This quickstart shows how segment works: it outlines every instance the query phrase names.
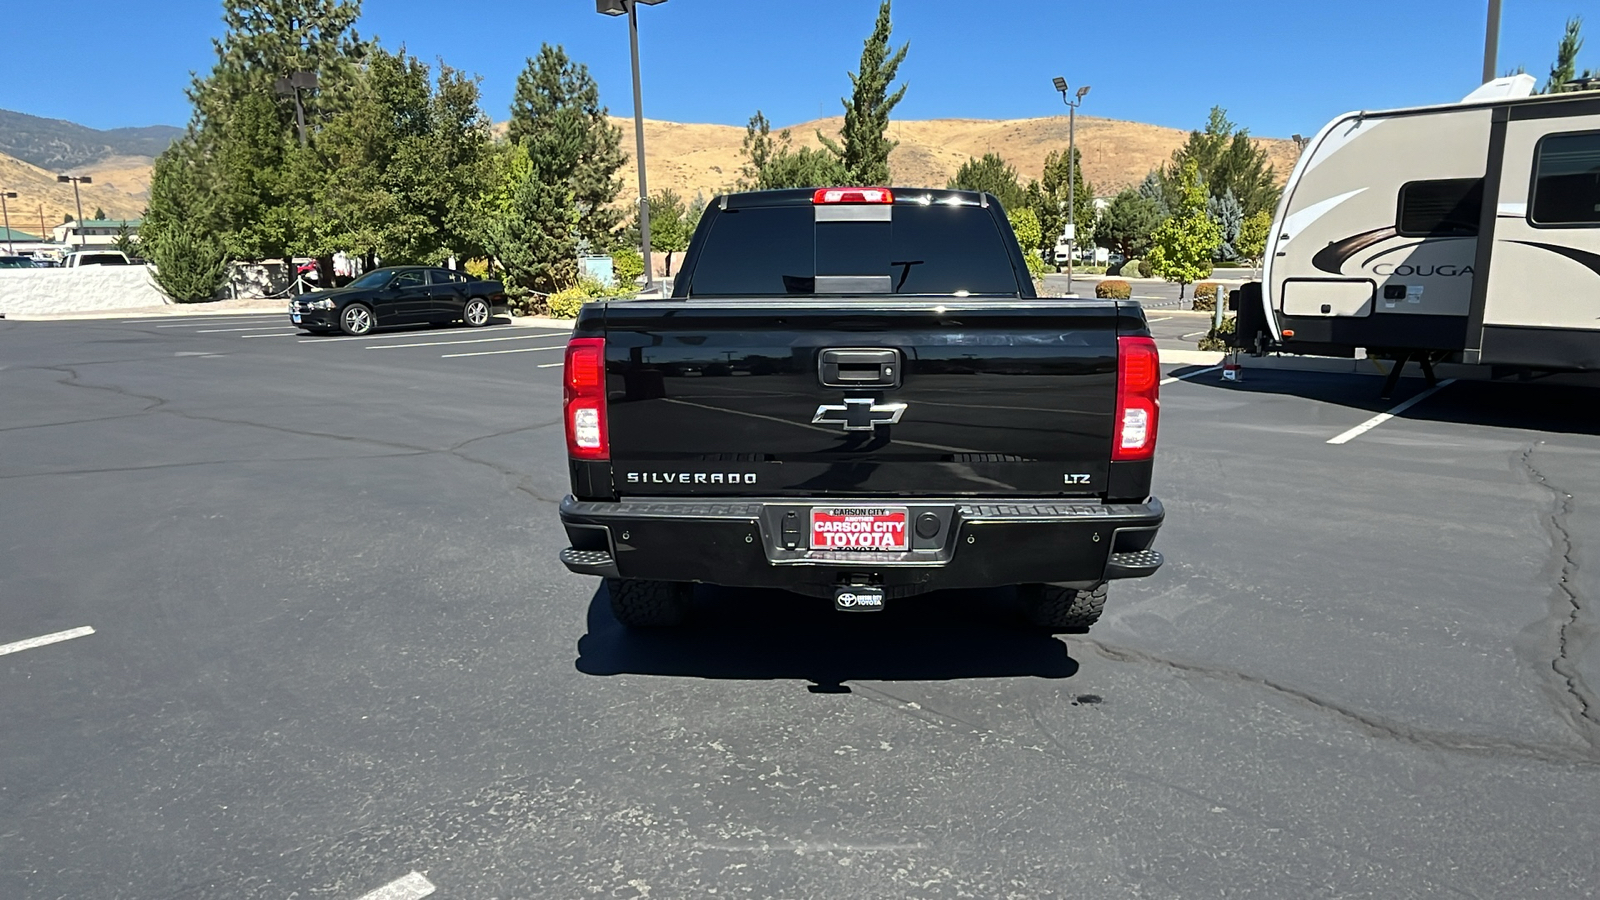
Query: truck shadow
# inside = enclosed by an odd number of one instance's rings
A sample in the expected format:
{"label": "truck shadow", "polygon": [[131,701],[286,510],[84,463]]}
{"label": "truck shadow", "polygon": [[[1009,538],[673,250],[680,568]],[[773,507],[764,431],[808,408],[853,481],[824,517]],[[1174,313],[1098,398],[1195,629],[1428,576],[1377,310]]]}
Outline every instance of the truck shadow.
{"label": "truck shadow", "polygon": [[[1563,374],[1522,379],[1510,378],[1493,381],[1457,381],[1399,414],[1398,418],[1567,434],[1600,435],[1600,418],[1591,413],[1600,398],[1600,375]],[[1207,373],[1187,380],[1185,384],[1242,394],[1287,395],[1379,413],[1384,412],[1428,389],[1424,378],[1402,377],[1389,401],[1378,398],[1383,378],[1373,375],[1246,369],[1243,383],[1224,382],[1219,374]],[[1195,367],[1185,367],[1174,374],[1184,374]]]}
{"label": "truck shadow", "polygon": [[1080,668],[1062,640],[1022,626],[1012,591],[948,591],[895,601],[882,613],[852,614],[834,612],[830,601],[775,591],[703,587],[697,590],[693,620],[681,628],[654,632],[625,629],[612,615],[604,585],[595,592],[588,611],[588,631],[578,642],[577,670],[592,675],[632,674],[751,680],[792,679],[810,681],[812,692],[850,692],[843,682],[854,680],[897,681],[1010,677],[1069,678]]}

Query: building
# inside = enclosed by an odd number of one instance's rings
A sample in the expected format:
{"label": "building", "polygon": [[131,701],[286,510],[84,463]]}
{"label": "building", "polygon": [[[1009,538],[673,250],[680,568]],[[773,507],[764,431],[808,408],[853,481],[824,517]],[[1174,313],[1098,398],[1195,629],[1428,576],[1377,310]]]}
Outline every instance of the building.
{"label": "building", "polygon": [[132,237],[136,238],[142,219],[93,219],[80,222],[66,222],[51,229],[55,243],[73,248],[84,247],[109,247],[115,243],[122,229],[126,227]]}
{"label": "building", "polygon": [[0,226],[0,243],[7,243],[11,242],[20,243],[24,242],[31,243],[39,242],[40,239],[36,236],[16,229],[11,229],[4,226]]}

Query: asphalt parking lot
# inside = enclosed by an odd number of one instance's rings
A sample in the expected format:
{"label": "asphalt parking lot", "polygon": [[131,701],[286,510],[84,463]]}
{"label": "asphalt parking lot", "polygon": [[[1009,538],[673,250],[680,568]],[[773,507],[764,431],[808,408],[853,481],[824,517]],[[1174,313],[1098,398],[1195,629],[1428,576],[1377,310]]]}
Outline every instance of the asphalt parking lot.
{"label": "asphalt parking lot", "polygon": [[[1169,512],[1157,577],[1113,586],[1105,619],[1087,636],[1048,637],[1021,628],[1008,592],[952,592],[895,604],[881,616],[845,617],[805,597],[703,590],[694,629],[639,637],[617,626],[595,581],[565,572],[555,505],[568,488],[559,407],[562,332],[542,328],[424,329],[351,339],[297,337],[276,316],[0,323],[0,898],[355,898],[420,877],[442,898],[705,897],[1577,898],[1600,885],[1600,644],[1594,642],[1600,443],[1594,388],[1458,382],[1341,443],[1330,443],[1388,410],[1375,377],[1252,370],[1240,385],[1204,373],[1165,386],[1156,487]],[[1406,378],[1396,403],[1424,389]]]}

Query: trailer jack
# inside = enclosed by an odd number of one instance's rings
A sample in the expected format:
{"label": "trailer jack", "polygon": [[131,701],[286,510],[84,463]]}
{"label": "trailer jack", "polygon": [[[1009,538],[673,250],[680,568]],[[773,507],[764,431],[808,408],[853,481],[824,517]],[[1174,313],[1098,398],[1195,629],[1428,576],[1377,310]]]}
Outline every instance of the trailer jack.
{"label": "trailer jack", "polygon": [[1379,398],[1383,400],[1390,400],[1394,390],[1397,385],[1406,364],[1414,355],[1422,369],[1429,388],[1437,386],[1438,381],[1433,369],[1431,355],[1427,352],[1404,351],[1396,358],[1380,393]]}

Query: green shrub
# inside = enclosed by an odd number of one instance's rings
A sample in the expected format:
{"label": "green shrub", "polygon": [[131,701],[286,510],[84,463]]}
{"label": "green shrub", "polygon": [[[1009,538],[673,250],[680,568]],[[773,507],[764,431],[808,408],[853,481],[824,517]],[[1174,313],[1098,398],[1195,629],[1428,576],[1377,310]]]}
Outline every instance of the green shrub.
{"label": "green shrub", "polygon": [[1127,281],[1113,279],[1101,280],[1096,286],[1095,291],[1096,297],[1102,299],[1113,299],[1124,300],[1131,299],[1132,291],[1131,285]]}
{"label": "green shrub", "polygon": [[1152,273],[1153,271],[1151,263],[1147,260],[1142,259],[1131,262],[1123,267],[1125,272],[1129,265],[1136,266],[1139,277],[1148,278],[1153,277]]}
{"label": "green shrub", "polygon": [[1024,251],[1027,268],[1033,279],[1037,280],[1054,268],[1043,261],[1037,252],[1033,251]]}
{"label": "green shrub", "polygon": [[1192,308],[1196,311],[1215,311],[1217,299],[1219,292],[1219,286],[1212,282],[1202,282],[1194,285],[1193,290],[1193,304]]}
{"label": "green shrub", "polygon": [[614,273],[614,281],[619,289],[629,292],[635,291],[636,286],[636,279],[644,273],[644,264],[641,254],[636,250],[630,247],[618,251],[612,254]]}
{"label": "green shrub", "polygon": [[222,242],[188,223],[166,232],[146,250],[155,266],[153,278],[162,291],[177,303],[203,302],[213,300],[228,280],[230,260]]}
{"label": "green shrub", "polygon": [[595,280],[584,278],[576,285],[548,296],[546,303],[550,315],[556,318],[576,318],[584,304],[593,300],[610,296],[615,296],[617,292]]}
{"label": "green shrub", "polygon": [[1223,321],[1220,327],[1211,328],[1198,344],[1200,350],[1227,351],[1231,349],[1227,343],[1228,337],[1234,333],[1236,325],[1236,316],[1227,316]]}

